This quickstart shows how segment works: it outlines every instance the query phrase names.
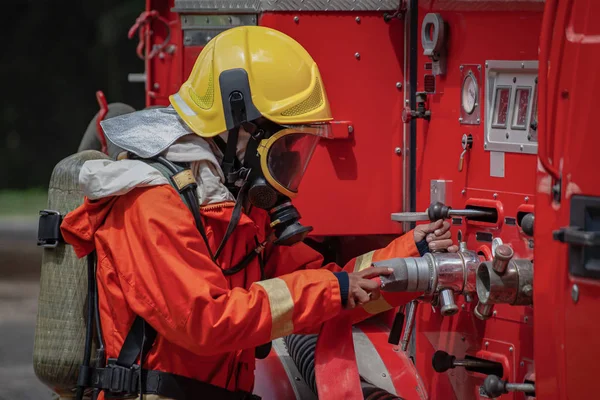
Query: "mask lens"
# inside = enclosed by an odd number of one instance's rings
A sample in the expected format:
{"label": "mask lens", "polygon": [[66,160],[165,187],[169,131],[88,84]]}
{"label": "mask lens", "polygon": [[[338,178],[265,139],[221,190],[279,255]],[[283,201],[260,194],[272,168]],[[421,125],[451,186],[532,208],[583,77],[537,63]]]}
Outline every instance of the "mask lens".
{"label": "mask lens", "polygon": [[315,135],[303,133],[293,133],[282,137],[272,144],[269,150],[267,158],[267,163],[271,176],[279,183],[290,191],[297,192],[299,185],[318,142],[320,138]]}

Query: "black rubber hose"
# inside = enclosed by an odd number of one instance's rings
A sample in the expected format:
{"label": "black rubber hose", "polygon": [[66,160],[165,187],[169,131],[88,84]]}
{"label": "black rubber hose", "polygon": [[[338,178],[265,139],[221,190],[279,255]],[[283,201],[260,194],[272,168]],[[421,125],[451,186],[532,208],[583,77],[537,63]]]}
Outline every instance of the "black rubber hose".
{"label": "black rubber hose", "polygon": [[[94,304],[95,260],[95,253],[90,253],[87,257],[88,286],[87,305],[87,314],[86,318],[87,322],[86,327],[86,331],[84,355],[81,372],[84,369],[89,368],[90,364],[92,348],[94,315]],[[76,395],[76,400],[82,400],[84,395],[85,385],[78,385]]]}
{"label": "black rubber hose", "polygon": [[383,389],[370,384],[364,381],[361,381],[361,385],[364,399],[367,400],[398,400],[398,399],[402,400],[402,398],[390,393]]}
{"label": "black rubber hose", "polygon": [[291,335],[283,338],[289,353],[300,373],[305,381],[316,395],[317,393],[314,366],[314,354],[318,335]]}

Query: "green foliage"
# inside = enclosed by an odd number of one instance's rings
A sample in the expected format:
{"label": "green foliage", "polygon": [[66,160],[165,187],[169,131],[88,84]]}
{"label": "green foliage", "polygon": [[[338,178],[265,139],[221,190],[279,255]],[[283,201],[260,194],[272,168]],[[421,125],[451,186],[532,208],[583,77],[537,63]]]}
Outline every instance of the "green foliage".
{"label": "green foliage", "polygon": [[137,109],[144,107],[144,88],[142,84],[127,83],[127,73],[144,71],[144,63],[134,54],[138,39],[128,40],[127,31],[144,8],[145,0],[61,1],[23,0],[9,3],[3,13],[8,16],[3,23],[3,31],[9,39],[4,41],[0,65],[0,75],[3,79],[0,113],[0,189],[22,189],[47,186],[53,167],[58,161],[75,152],[89,122],[98,111],[95,93],[99,89],[105,92],[108,102],[125,102]]}
{"label": "green foliage", "polygon": [[35,188],[37,189],[31,189],[19,191],[15,190],[8,190],[0,191],[0,218],[8,216],[13,217],[29,217],[34,218],[38,216],[40,210],[47,208],[47,191],[44,189]]}

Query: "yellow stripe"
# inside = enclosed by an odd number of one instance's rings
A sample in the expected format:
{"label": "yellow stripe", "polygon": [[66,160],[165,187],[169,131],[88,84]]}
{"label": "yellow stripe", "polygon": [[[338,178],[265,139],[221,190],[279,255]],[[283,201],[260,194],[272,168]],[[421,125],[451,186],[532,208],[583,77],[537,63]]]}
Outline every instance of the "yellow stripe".
{"label": "yellow stripe", "polygon": [[269,300],[272,322],[271,339],[275,339],[293,333],[294,328],[293,323],[293,315],[294,301],[287,285],[282,279],[276,278],[263,281],[256,282],[256,284],[263,287],[267,294]]}
{"label": "yellow stripe", "polygon": [[371,266],[374,253],[374,251],[370,252],[362,255],[356,258],[354,269],[354,272],[358,272],[365,269],[370,267]]}
{"label": "yellow stripe", "polygon": [[379,299],[368,303],[363,306],[364,310],[373,315],[378,314],[385,311],[389,310],[393,307],[382,297],[379,298]]}

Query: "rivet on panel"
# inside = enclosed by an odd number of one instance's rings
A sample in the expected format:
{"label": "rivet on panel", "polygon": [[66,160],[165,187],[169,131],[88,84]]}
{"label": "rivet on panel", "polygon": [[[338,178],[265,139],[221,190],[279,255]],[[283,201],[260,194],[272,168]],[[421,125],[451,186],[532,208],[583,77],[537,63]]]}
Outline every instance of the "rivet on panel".
{"label": "rivet on panel", "polygon": [[495,309],[493,312],[493,316],[496,317],[497,316],[497,312]]}
{"label": "rivet on panel", "polygon": [[524,146],[522,145],[520,145],[520,151],[523,151],[524,150]]}
{"label": "rivet on panel", "polygon": [[482,68],[481,69],[481,65],[478,65],[477,68],[480,72]]}
{"label": "rivet on panel", "polygon": [[400,155],[402,154],[402,149],[400,147],[396,147],[394,150],[395,154]]}
{"label": "rivet on panel", "polygon": [[406,99],[405,102],[405,104],[409,104],[409,99]]}
{"label": "rivet on panel", "polygon": [[355,56],[356,59],[360,59],[360,53],[356,52],[354,56]]}
{"label": "rivet on panel", "polygon": [[517,79],[516,77],[513,77],[513,83],[516,83]]}
{"label": "rivet on panel", "polygon": [[400,82],[396,82],[396,87],[397,89],[401,89],[402,87],[402,83]]}
{"label": "rivet on panel", "polygon": [[382,377],[386,377],[387,376],[386,373],[382,373]]}
{"label": "rivet on panel", "polygon": [[486,341],[484,345],[485,345],[486,348],[490,347],[489,346],[489,342]]}
{"label": "rivet on panel", "polygon": [[511,354],[514,350],[515,349],[511,346],[510,348],[509,346],[509,352],[511,352]]}
{"label": "rivet on panel", "polygon": [[572,288],[571,293],[572,299],[574,303],[577,303],[579,298],[579,289],[577,284],[574,284]]}
{"label": "rivet on panel", "polygon": [[524,318],[524,322],[527,323],[529,318],[527,317],[529,316],[525,316]]}
{"label": "rivet on panel", "polygon": [[488,144],[484,144],[484,149],[487,149],[488,146],[486,145]]}
{"label": "rivet on panel", "polygon": [[466,189],[463,189],[461,192],[462,195],[464,196],[466,193]]}
{"label": "rivet on panel", "polygon": [[462,123],[463,119],[462,117],[459,117],[458,121]]}
{"label": "rivet on panel", "polygon": [[160,89],[160,84],[158,83],[154,83],[153,86],[154,89],[156,90]]}
{"label": "rivet on panel", "polygon": [[505,137],[506,135],[506,139],[509,139],[510,136],[508,132],[507,131]]}
{"label": "rivet on panel", "polygon": [[487,62],[485,65],[486,68],[489,68],[489,66]]}
{"label": "rivet on panel", "polygon": [[353,133],[354,131],[354,127],[351,125],[348,126],[348,131],[349,133]]}
{"label": "rivet on panel", "polygon": [[361,18],[360,17],[356,17],[355,19],[356,23],[360,23],[361,22]]}
{"label": "rivet on panel", "polygon": [[519,365],[521,366],[519,367],[524,367],[525,365],[525,364],[522,360]]}
{"label": "rivet on panel", "polygon": [[494,199],[497,199],[498,198],[498,194],[496,193],[494,193],[493,196]]}
{"label": "rivet on panel", "polygon": [[299,21],[299,17],[297,16],[295,16],[293,20],[294,20],[295,23],[298,23]]}
{"label": "rivet on panel", "polygon": [[528,203],[529,201],[529,197],[527,196],[526,195],[524,199],[525,203]]}
{"label": "rivet on panel", "polygon": [[462,64],[460,67],[461,72],[462,71],[464,70],[464,66]]}
{"label": "rivet on panel", "polygon": [[525,64],[523,63],[521,63],[521,68],[524,69],[525,68]]}
{"label": "rivet on panel", "polygon": [[480,123],[480,119],[478,117],[476,121],[478,123]]}
{"label": "rivet on panel", "polygon": [[464,311],[466,307],[465,304],[462,304],[461,307]]}

